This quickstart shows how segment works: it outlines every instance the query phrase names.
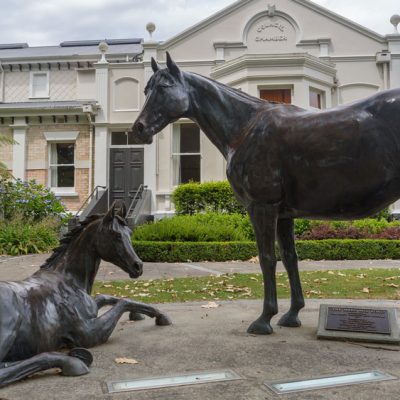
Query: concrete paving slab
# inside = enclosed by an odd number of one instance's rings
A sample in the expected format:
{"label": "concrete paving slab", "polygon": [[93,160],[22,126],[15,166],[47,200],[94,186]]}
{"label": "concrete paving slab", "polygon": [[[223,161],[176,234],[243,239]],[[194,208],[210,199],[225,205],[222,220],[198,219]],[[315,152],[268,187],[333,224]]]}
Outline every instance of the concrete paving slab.
{"label": "concrete paving slab", "polygon": [[[88,376],[76,378],[67,378],[52,374],[32,378],[0,390],[0,397],[10,400],[74,399],[97,400],[103,399],[170,400],[259,400],[263,399],[312,400],[346,400],[351,399],[374,400],[378,399],[399,400],[400,380],[366,384],[287,395],[280,397],[263,387],[263,382],[272,380],[317,377],[329,374],[349,373],[375,369],[400,377],[399,346],[382,346],[375,347],[344,342],[320,341],[316,339],[320,300],[308,300],[305,311],[301,315],[304,327],[296,329],[276,327],[279,315],[272,321],[276,332],[270,336],[252,336],[245,332],[251,321],[257,317],[261,307],[261,301],[246,301],[222,302],[220,307],[215,309],[205,309],[200,306],[205,303],[170,304],[159,307],[173,319],[174,325],[170,327],[156,327],[151,319],[133,323],[126,322],[126,316],[118,326],[108,343],[93,349],[94,363]],[[103,391],[104,383],[111,380],[120,380],[192,372],[227,369],[233,370],[244,378],[239,381],[108,395]],[[364,301],[324,300],[332,304],[355,304],[369,306],[377,305],[400,309],[400,301]],[[118,357],[129,357],[139,361],[138,365],[118,365],[113,360]],[[289,301],[280,301],[281,310],[285,311],[289,306]]]}

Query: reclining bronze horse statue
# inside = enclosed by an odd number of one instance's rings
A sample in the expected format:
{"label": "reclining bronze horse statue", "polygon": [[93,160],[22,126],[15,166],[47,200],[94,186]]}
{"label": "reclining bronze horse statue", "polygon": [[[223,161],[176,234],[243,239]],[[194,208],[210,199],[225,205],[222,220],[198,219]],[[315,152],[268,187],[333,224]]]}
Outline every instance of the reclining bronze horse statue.
{"label": "reclining bronze horse statue", "polygon": [[296,327],[301,325],[298,314],[305,304],[298,272],[298,264],[294,236],[294,218],[325,219],[357,219],[373,214],[388,206],[400,197],[400,89],[381,92],[368,99],[321,112],[309,111],[293,105],[279,104],[262,100],[202,76],[181,71],[167,52],[167,69],[161,69],[153,58],[152,67],[154,72],[145,89],[146,102],[132,129],[137,139],[144,143],[152,143],[153,136],[179,118],[188,118],[195,122],[221,152],[227,161],[227,176],[237,198],[247,209],[255,231],[264,283],[264,302],[262,315],[250,325],[248,331],[257,334],[272,334],[270,320],[278,312],[275,275],[276,267],[275,240],[279,242],[281,256],[289,277],[291,289],[291,309],[279,320],[279,326]]}
{"label": "reclining bronze horse statue", "polygon": [[[30,277],[20,282],[0,282],[0,387],[15,382],[36,372],[54,368],[61,368],[63,376],[78,376],[88,373],[92,358],[90,352],[85,349],[99,345],[107,341],[123,313],[130,312],[130,320],[143,319],[142,314],[155,318],[157,325],[170,325],[170,319],[151,306],[125,299],[100,294],[93,299],[90,295],[101,259],[113,263],[129,274],[130,278],[138,278],[142,273],[142,263],[132,248],[131,239],[131,232],[125,220],[127,210],[123,206],[116,211],[114,204],[105,216],[97,215],[90,217],[68,234],[40,270]],[[114,306],[99,317],[98,313],[99,309],[106,305]],[[63,348],[72,350],[68,353],[55,352]]]}

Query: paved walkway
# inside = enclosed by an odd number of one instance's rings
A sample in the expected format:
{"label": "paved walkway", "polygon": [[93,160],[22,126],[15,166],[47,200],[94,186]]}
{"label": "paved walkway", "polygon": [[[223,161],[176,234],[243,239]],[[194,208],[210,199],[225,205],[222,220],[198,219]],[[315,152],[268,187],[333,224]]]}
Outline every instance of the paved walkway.
{"label": "paved walkway", "polygon": [[[131,399],[142,400],[271,400],[279,397],[264,386],[264,382],[280,379],[314,378],[329,374],[353,373],[368,370],[379,370],[400,378],[399,346],[369,345],[317,340],[318,311],[321,303],[362,305],[400,308],[400,301],[342,300],[306,300],[306,308],[300,313],[303,325],[300,329],[283,328],[276,326],[279,316],[273,319],[274,334],[269,336],[254,336],[246,333],[247,326],[260,314],[262,303],[258,300],[218,302],[219,308],[203,308],[204,302],[160,305],[160,309],[171,317],[174,325],[167,327],[157,327],[151,319],[133,323],[127,321],[127,315],[123,316],[108,343],[93,349],[94,362],[87,376],[76,378],[64,378],[53,371],[38,375],[0,390],[0,400],[80,399],[89,400]],[[132,392],[110,395],[107,391],[107,382],[113,381],[208,371],[219,371],[228,369],[233,370],[242,377],[238,381]],[[399,400],[400,379],[391,381],[284,395],[286,400],[343,400],[354,399],[373,400],[377,398],[387,400]],[[260,270],[257,264],[245,262],[229,262],[225,263],[190,263],[172,264],[146,263],[143,279],[185,276],[199,276],[232,272],[251,272]],[[15,280],[24,278],[34,272],[46,258],[46,254],[33,256],[0,258],[0,280]],[[300,262],[300,268],[306,270],[337,269],[369,267],[380,268],[400,268],[400,261],[333,261],[311,262]],[[101,279],[113,279],[126,278],[126,274],[107,263],[103,263],[97,276]],[[135,365],[119,365],[114,360],[121,357],[132,358],[139,362]],[[290,300],[279,300],[280,314],[289,308]]]}
{"label": "paved walkway", "polygon": [[[250,262],[205,262],[193,263],[145,263],[144,268],[144,273],[140,279],[144,280],[183,277],[189,277],[215,275],[230,273],[247,273],[260,272],[260,268],[258,264]],[[0,280],[18,280],[26,278],[35,272],[44,262],[49,255],[48,254],[14,257],[0,257]],[[300,261],[300,270],[324,270],[347,269],[372,268],[396,268],[400,269],[400,260],[366,260],[361,261]],[[102,262],[97,278],[99,280],[112,280],[127,279],[127,274],[117,267],[109,263]],[[278,271],[284,271],[282,263],[278,262]]]}

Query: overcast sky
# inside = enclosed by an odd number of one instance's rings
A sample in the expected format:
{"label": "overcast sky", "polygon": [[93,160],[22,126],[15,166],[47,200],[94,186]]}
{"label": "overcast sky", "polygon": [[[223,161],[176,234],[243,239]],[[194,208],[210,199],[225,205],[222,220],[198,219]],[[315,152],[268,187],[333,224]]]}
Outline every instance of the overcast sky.
{"label": "overcast sky", "polygon": [[[0,26],[0,43],[28,42],[30,46],[45,45],[55,45],[67,40],[75,40],[90,39],[147,37],[145,26],[147,22],[152,21],[156,24],[157,30],[154,36],[155,40],[165,40],[234,2],[234,0],[16,0],[12,1],[0,0],[0,4],[2,11]],[[393,33],[393,27],[388,20],[394,14],[400,14],[400,0],[313,0],[317,3],[360,24],[381,34]],[[274,4],[274,0],[265,0],[265,4]]]}

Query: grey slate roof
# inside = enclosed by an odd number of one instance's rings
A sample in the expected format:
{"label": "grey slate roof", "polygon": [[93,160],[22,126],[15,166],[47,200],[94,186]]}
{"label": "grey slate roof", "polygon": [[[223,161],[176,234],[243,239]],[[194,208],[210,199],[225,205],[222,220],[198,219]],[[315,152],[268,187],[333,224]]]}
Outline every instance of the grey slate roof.
{"label": "grey slate roof", "polygon": [[[89,41],[78,41],[64,42],[57,46],[50,46],[30,47],[25,44],[10,44],[0,45],[0,60],[4,62],[31,60],[29,61],[53,59],[59,58],[62,59],[66,58],[73,59],[83,59],[96,60],[100,58],[100,52],[97,46],[102,40],[91,40]],[[131,57],[141,53],[142,51],[141,39],[111,39],[106,41],[109,45],[107,55],[111,58],[118,56],[124,57],[127,55]]]}

